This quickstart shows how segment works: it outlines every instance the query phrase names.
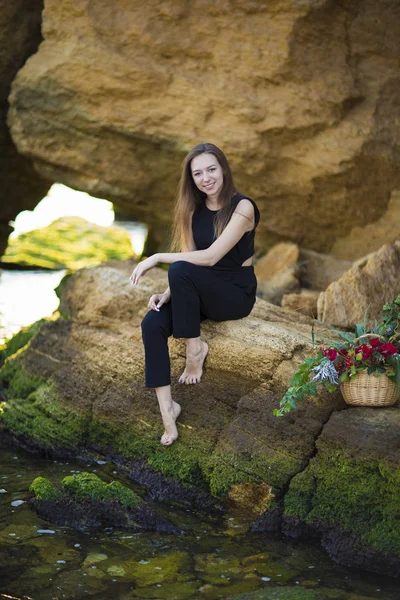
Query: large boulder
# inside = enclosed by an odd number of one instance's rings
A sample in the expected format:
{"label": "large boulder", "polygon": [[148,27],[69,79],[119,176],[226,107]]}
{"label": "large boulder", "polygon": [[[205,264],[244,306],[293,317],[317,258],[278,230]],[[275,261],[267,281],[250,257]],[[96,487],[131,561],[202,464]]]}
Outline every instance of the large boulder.
{"label": "large boulder", "polygon": [[396,576],[400,575],[400,507],[399,503],[400,475],[400,410],[396,408],[377,409],[371,408],[352,408],[347,411],[333,414],[324,428],[317,442],[317,452],[306,469],[292,480],[285,501],[284,519],[286,532],[292,535],[307,533],[321,539],[323,546],[339,561],[350,566],[365,568]]}
{"label": "large boulder", "polygon": [[393,244],[386,244],[377,251],[356,262],[351,269],[345,272],[341,278],[330,284],[326,290],[319,295],[318,302],[318,319],[340,328],[351,328],[357,323],[362,322],[366,313],[367,325],[368,329],[372,328],[376,320],[380,320],[383,304],[390,301],[400,293],[400,241]]}
{"label": "large boulder", "polygon": [[[130,467],[140,479],[147,477],[143,464],[154,471],[220,495],[226,493],[234,483],[266,483],[274,489],[271,498],[282,490],[294,474],[304,468],[313,452],[315,438],[332,411],[343,406],[340,396],[322,395],[302,407],[294,417],[279,419],[272,415],[289,376],[306,352],[312,352],[310,319],[258,300],[253,315],[241,320],[219,323],[207,321],[202,325],[203,335],[211,347],[202,384],[195,386],[173,385],[173,392],[183,408],[179,423],[179,440],[168,450],[158,443],[162,428],[154,392],[143,385],[144,355],[140,331],[140,323],[150,295],[166,288],[166,271],[154,269],[133,288],[128,281],[132,263],[108,263],[96,268],[82,270],[64,280],[59,291],[63,297],[60,306],[63,319],[44,324],[23,351],[15,353],[6,360],[0,375],[7,398],[1,417],[2,427],[29,445],[58,452],[75,454],[82,447],[132,460]],[[184,366],[184,348],[182,340],[170,340],[174,383]]]}
{"label": "large boulder", "polygon": [[[315,250],[329,251],[337,239],[347,235],[355,226],[364,227],[386,214],[390,194],[398,182],[399,140],[399,75],[398,68],[400,15],[397,0],[355,0],[349,4],[320,0],[292,3],[216,3],[211,0],[198,4],[184,1],[139,3],[126,1],[47,0],[43,16],[43,42],[16,77],[10,99],[9,125],[20,154],[31,157],[42,176],[111,200],[124,211],[150,225],[153,247],[166,236],[181,160],[191,145],[209,139],[226,150],[240,189],[257,200],[262,211],[257,244],[264,249],[277,241],[290,239]],[[369,247],[358,248],[363,256]]]}
{"label": "large boulder", "polygon": [[27,58],[35,52],[41,40],[41,16],[43,5],[43,0],[14,0],[10,3],[6,0],[0,0],[0,177],[1,185],[0,208],[0,257],[7,244],[7,239],[13,228],[8,224],[20,211],[34,208],[39,201],[45,196],[50,184],[40,175],[35,171],[29,158],[20,155],[10,137],[6,119],[9,105],[7,99],[10,91],[11,83],[17,72],[24,64]]}

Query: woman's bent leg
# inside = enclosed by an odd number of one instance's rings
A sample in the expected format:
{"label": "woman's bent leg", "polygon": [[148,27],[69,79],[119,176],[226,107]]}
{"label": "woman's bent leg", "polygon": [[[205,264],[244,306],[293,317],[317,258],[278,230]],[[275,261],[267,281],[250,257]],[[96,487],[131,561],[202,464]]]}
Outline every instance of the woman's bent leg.
{"label": "woman's bent leg", "polygon": [[183,383],[198,383],[201,378],[203,364],[209,348],[200,338],[200,322],[207,317],[216,321],[228,320],[241,318],[249,314],[254,303],[254,297],[237,284],[238,279],[242,283],[244,275],[249,282],[249,287],[255,286],[254,272],[248,268],[241,267],[247,270],[234,273],[225,273],[183,261],[179,261],[172,264],[169,270],[169,281],[170,285],[173,321],[173,336],[179,338],[186,338],[187,344],[187,359],[186,368],[179,381]]}
{"label": "woman's bent leg", "polygon": [[170,302],[162,306],[159,312],[151,310],[147,313],[142,322],[142,335],[145,352],[145,383],[147,387],[155,388],[170,385],[170,361],[168,347],[168,339],[172,332],[172,315]]}
{"label": "woman's bent leg", "polygon": [[160,440],[163,445],[168,446],[172,444],[178,437],[176,422],[181,410],[180,405],[172,400],[170,384],[170,362],[168,348],[168,338],[172,333],[172,315],[171,306],[169,303],[161,307],[159,312],[151,310],[148,312],[142,322],[142,334],[145,351],[145,374],[146,386],[155,388],[156,393],[165,430],[163,435]]}

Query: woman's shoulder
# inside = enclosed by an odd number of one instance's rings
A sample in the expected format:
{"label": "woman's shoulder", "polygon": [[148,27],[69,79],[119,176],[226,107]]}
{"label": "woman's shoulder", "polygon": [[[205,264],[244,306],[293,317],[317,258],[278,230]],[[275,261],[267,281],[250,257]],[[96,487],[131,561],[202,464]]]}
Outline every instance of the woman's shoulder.
{"label": "woman's shoulder", "polygon": [[254,211],[255,222],[255,226],[257,226],[259,222],[260,218],[260,213],[258,208],[254,200],[247,195],[242,194],[242,193],[238,191],[233,195],[232,200],[232,205],[235,209],[237,207],[239,203],[243,200],[247,200],[248,201],[252,204]]}

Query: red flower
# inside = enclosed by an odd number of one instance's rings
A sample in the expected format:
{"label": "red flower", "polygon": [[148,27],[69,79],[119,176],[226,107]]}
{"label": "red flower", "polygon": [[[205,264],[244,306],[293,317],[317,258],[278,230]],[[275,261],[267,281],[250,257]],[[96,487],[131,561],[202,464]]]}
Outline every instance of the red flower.
{"label": "red flower", "polygon": [[356,354],[359,353],[363,354],[362,355],[362,359],[365,360],[363,361],[368,360],[373,353],[375,349],[371,347],[366,344],[361,345],[355,349]]}
{"label": "red flower", "polygon": [[398,351],[397,347],[390,343],[383,343],[378,349],[378,351],[381,355],[386,356],[396,354]]}
{"label": "red flower", "polygon": [[369,343],[372,348],[376,348],[376,347],[380,346],[381,342],[378,338],[372,338],[369,342]]}
{"label": "red flower", "polygon": [[335,349],[329,348],[331,349],[324,349],[323,352],[324,356],[328,357],[330,361],[334,362],[333,361],[337,358],[338,353],[336,349]]}
{"label": "red flower", "polygon": [[373,353],[375,349],[368,346],[367,346],[365,350],[362,354],[363,356],[363,360],[365,361],[369,359]]}
{"label": "red flower", "polygon": [[347,356],[348,350],[345,348],[339,350],[339,354],[342,356]]}

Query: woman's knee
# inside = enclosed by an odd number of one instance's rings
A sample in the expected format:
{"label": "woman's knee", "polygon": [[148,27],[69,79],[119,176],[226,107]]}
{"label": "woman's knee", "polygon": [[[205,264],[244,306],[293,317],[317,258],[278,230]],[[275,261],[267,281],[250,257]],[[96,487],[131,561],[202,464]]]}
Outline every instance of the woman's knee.
{"label": "woman's knee", "polygon": [[193,267],[196,267],[192,263],[185,261],[176,261],[170,265],[168,272],[168,277],[170,282],[175,281],[185,276],[193,271]]}
{"label": "woman's knee", "polygon": [[164,319],[161,318],[161,314],[153,310],[150,310],[143,319],[141,323],[142,334],[143,340],[159,335],[161,333],[165,335],[165,326]]}

